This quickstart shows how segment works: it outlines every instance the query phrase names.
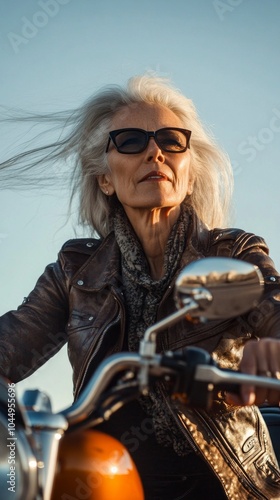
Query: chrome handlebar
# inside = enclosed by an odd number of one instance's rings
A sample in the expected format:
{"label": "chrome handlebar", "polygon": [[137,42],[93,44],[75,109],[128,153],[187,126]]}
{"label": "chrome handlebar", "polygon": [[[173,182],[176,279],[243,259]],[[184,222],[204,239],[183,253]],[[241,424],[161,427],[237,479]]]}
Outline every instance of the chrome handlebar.
{"label": "chrome handlebar", "polygon": [[[162,378],[167,377],[174,377],[174,392],[180,387],[179,392],[185,393],[188,399],[188,391],[192,388],[191,393],[195,392],[197,384],[205,391],[205,401],[200,398],[200,406],[210,407],[210,401],[206,396],[210,397],[216,387],[233,392],[238,392],[241,385],[245,384],[272,389],[280,391],[280,380],[268,377],[250,375],[231,370],[220,369],[207,352],[199,348],[191,347],[178,353],[170,352],[161,355],[147,356],[131,353],[122,353],[113,355],[102,362],[84,390],[74,404],[61,412],[71,426],[83,421],[98,408],[99,400],[115,377],[122,372],[130,372],[137,382],[140,393],[144,394],[148,392],[151,376]],[[190,397],[189,404],[196,405]]]}

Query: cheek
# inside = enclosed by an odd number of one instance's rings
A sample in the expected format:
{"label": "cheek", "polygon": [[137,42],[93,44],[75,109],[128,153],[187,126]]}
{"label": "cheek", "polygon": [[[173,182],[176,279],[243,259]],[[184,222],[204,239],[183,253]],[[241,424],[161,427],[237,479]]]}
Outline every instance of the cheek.
{"label": "cheek", "polygon": [[111,177],[111,185],[114,191],[119,199],[122,200],[126,198],[126,195],[130,196],[132,195],[133,183],[130,177],[127,172],[123,171],[121,169],[117,172],[114,172],[114,174],[111,174],[110,179]]}
{"label": "cheek", "polygon": [[117,159],[115,155],[113,151],[111,154],[111,158],[109,157],[108,166],[108,170],[109,170],[108,174],[110,177],[112,182],[117,183],[121,181],[119,180],[124,180],[127,178],[128,174],[131,169],[129,164],[126,158],[126,155],[122,155],[118,153],[115,154],[119,156],[117,157]]}
{"label": "cheek", "polygon": [[176,174],[177,180],[179,184],[188,184],[190,177],[190,162],[185,160],[186,161],[181,161],[177,166],[175,173],[176,171]]}
{"label": "cheek", "polygon": [[186,152],[181,154],[178,153],[176,156],[174,164],[175,168],[179,171],[183,171],[188,172],[190,168],[191,161],[191,157],[189,151]]}

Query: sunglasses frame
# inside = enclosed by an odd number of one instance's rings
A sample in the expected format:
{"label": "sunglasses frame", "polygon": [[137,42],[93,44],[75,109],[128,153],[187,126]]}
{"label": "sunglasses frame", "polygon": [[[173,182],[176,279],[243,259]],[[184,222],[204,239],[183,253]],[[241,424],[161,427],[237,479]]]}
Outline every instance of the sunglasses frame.
{"label": "sunglasses frame", "polygon": [[[157,145],[162,151],[170,153],[182,153],[186,151],[190,147],[190,143],[191,131],[186,129],[175,127],[166,127],[153,131],[147,131],[143,129],[137,128],[126,128],[114,130],[109,132],[109,137],[106,149],[106,154],[108,152],[111,140],[117,150],[121,154],[139,154],[143,152],[147,148],[150,138],[153,137]],[[116,138],[120,133],[129,131],[139,131],[145,135],[146,139],[145,143],[142,149],[136,152],[129,152],[131,151],[125,152],[120,150],[116,143]],[[182,132],[185,136],[187,140],[187,145],[183,150],[179,151],[167,150],[162,148],[157,139],[157,134],[164,130],[173,130]]]}

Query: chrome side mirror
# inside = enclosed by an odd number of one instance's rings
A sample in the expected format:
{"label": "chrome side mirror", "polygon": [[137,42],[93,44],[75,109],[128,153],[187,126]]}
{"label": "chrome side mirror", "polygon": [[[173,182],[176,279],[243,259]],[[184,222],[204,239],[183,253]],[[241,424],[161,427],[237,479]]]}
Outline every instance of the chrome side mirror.
{"label": "chrome side mirror", "polygon": [[183,269],[176,281],[174,298],[178,310],[174,313],[148,328],[140,344],[140,356],[152,357],[156,351],[156,337],[159,332],[176,323],[185,317],[189,318],[210,319],[226,319],[243,314],[257,305],[263,291],[264,280],[260,271],[257,267],[247,262],[229,258],[219,257],[208,257],[191,263]]}
{"label": "chrome side mirror", "polygon": [[216,319],[221,319],[233,317],[243,314],[256,306],[262,294],[264,282],[263,277],[259,269],[252,264],[240,260],[222,257],[209,257],[193,262],[184,268],[177,278],[175,289],[175,302],[178,309],[182,308],[192,300],[197,304],[197,308],[190,311],[190,316],[195,318]]}

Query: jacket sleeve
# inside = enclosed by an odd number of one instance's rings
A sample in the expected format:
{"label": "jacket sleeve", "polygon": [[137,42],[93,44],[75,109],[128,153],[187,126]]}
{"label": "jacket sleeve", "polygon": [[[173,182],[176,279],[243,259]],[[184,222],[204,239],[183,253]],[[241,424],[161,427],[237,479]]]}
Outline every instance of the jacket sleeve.
{"label": "jacket sleeve", "polygon": [[17,382],[30,375],[51,357],[58,352],[67,340],[66,327],[68,316],[68,294],[65,277],[60,262],[47,266],[43,275],[39,279],[34,289],[17,310],[9,312],[0,317],[0,374],[14,382]]}
{"label": "jacket sleeve", "polygon": [[[237,229],[214,232],[213,237],[214,244],[221,248],[215,255],[223,255],[244,260],[258,266],[264,278],[264,293],[262,298],[257,307],[252,310],[245,316],[245,320],[256,337],[273,337],[280,338],[280,274],[276,271],[274,263],[269,255],[269,250],[267,245],[263,238]],[[221,244],[218,244],[219,240]]]}

